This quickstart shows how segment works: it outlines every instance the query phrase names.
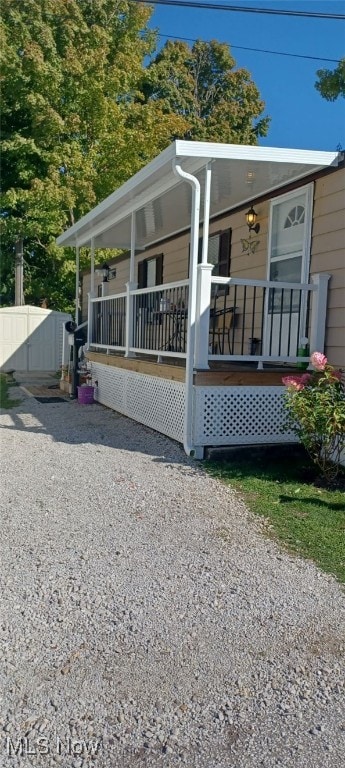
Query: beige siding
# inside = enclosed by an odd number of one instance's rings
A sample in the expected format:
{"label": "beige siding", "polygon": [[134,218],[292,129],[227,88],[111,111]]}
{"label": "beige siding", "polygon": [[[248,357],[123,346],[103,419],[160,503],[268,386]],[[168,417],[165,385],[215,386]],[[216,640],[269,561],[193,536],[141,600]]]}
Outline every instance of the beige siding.
{"label": "beige siding", "polygon": [[326,348],[325,352],[331,363],[345,368],[345,218],[344,214],[345,206],[345,168],[339,171],[326,175],[316,181],[314,191],[314,206],[310,274],[321,273],[331,274],[329,285],[326,339]]}

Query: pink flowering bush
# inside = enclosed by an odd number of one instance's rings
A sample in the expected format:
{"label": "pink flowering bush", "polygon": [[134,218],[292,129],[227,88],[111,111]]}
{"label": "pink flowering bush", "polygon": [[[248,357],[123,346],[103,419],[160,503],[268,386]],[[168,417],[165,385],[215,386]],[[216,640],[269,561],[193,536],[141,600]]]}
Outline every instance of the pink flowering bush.
{"label": "pink flowering bush", "polygon": [[310,360],[311,363],[316,370],[320,371],[324,371],[326,367],[327,363],[327,357],[321,353],[320,353],[316,351],[311,355]]}
{"label": "pink flowering bush", "polygon": [[335,479],[340,469],[340,456],[345,447],[345,384],[342,372],[329,365],[326,356],[319,352],[314,352],[309,358],[314,370],[300,375],[283,377],[282,382],[286,387],[285,400],[288,416],[287,427],[296,434],[312,459],[319,469],[323,478],[330,482]]}

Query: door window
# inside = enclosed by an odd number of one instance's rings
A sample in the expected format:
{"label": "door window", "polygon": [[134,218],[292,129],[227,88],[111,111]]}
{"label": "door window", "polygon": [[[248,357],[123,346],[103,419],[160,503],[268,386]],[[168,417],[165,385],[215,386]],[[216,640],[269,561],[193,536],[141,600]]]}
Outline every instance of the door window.
{"label": "door window", "polygon": [[[268,278],[273,281],[299,283],[308,281],[311,219],[312,191],[312,184],[301,191],[287,195],[272,202],[270,244]],[[297,310],[299,305],[300,291],[294,291],[292,295],[288,290],[282,295],[281,289],[270,291],[269,311],[274,312]]]}

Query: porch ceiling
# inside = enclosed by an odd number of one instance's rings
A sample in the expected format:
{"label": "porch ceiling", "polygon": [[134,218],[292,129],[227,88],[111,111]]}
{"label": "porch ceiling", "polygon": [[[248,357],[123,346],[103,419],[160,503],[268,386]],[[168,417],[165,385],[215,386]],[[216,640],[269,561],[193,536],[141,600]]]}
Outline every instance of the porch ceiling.
{"label": "porch ceiling", "polygon": [[210,218],[253,200],[262,195],[330,166],[337,166],[341,158],[338,152],[321,152],[263,147],[181,141],[177,140],[134,176],[65,232],[57,238],[57,245],[64,246],[88,245],[93,235],[96,248],[118,248],[129,249],[131,241],[131,214],[136,211],[136,248],[143,249],[190,226],[191,214],[191,189],[189,184],[174,175],[172,161],[177,160],[183,170],[197,177],[201,186],[201,218],[203,209],[205,169],[208,163],[212,170]]}

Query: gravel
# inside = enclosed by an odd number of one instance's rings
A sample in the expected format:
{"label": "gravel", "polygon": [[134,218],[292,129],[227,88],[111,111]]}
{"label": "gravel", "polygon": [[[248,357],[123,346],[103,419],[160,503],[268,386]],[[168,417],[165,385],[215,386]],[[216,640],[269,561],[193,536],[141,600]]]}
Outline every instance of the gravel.
{"label": "gravel", "polygon": [[261,523],[248,512],[238,495],[207,475],[200,464],[191,462],[178,444],[99,405],[81,406],[75,401],[42,405],[26,395],[18,407],[1,413],[2,438],[1,551],[1,618],[2,762],[3,766],[60,766],[64,768],[173,768],[180,765],[189,768],[340,768],[345,764],[344,649],[344,599],[340,584],[311,564],[288,554],[266,536]]}

